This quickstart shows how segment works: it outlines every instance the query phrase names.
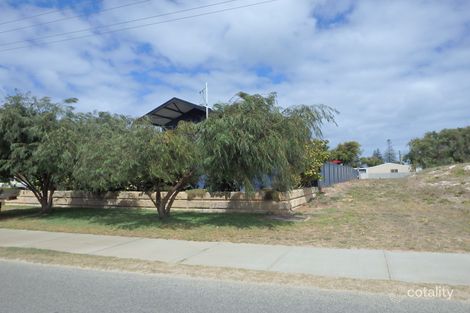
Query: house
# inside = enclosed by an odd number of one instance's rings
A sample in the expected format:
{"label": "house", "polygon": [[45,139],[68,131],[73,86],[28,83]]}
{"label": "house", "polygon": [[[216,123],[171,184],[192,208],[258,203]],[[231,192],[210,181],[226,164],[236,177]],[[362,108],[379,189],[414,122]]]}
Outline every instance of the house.
{"label": "house", "polygon": [[187,121],[196,123],[205,119],[207,115],[211,110],[203,106],[199,105],[174,97],[146,114],[154,125],[167,129],[171,129],[176,127],[179,121]]}
{"label": "house", "polygon": [[365,168],[358,168],[359,176],[360,179],[378,179],[395,178],[399,178],[407,176],[411,173],[411,165],[406,165],[394,163],[385,163],[376,166]]}

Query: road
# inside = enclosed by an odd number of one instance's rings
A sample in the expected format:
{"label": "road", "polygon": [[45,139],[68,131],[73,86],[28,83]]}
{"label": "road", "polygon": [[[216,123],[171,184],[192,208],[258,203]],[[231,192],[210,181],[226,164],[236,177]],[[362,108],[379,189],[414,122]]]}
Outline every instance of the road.
{"label": "road", "polygon": [[36,312],[40,313],[71,312],[102,312],[130,312],[134,313],[147,312],[221,312],[225,313],[240,312],[310,312],[454,312],[470,312],[470,303],[444,300],[425,300],[388,298],[388,296],[319,290],[318,289],[197,279],[155,275],[87,270],[68,267],[50,266],[8,261],[0,261],[0,312],[5,313]]}

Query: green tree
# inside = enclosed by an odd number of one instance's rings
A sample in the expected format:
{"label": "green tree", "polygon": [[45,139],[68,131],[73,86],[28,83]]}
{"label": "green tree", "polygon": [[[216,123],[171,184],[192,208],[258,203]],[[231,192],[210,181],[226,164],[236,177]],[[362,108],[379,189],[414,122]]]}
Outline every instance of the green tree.
{"label": "green tree", "polygon": [[423,138],[418,138],[412,139],[409,143],[410,151],[406,157],[416,166],[429,167],[455,163],[470,162],[470,125],[469,127],[452,129],[445,129],[439,132],[434,132],[436,131],[426,133]]}
{"label": "green tree", "polygon": [[330,158],[333,160],[339,160],[343,162],[343,164],[351,166],[356,167],[360,166],[360,161],[359,157],[361,153],[360,144],[355,141],[350,141],[339,144],[335,149],[333,149],[330,154]]}
{"label": "green tree", "polygon": [[[4,104],[0,108],[0,175],[5,179],[15,179],[31,190],[40,203],[43,213],[52,210],[54,192],[58,187],[69,184],[71,180],[71,170],[74,166],[76,151],[76,117],[71,107],[51,102],[50,98],[45,97],[39,99],[26,94],[19,93],[6,97]],[[77,99],[70,99],[65,102],[75,102]]]}
{"label": "green tree", "polygon": [[373,151],[372,158],[373,158],[377,159],[381,161],[382,162],[378,164],[380,164],[384,163],[384,160],[381,152],[378,148]]}
{"label": "green tree", "polygon": [[103,112],[97,113],[88,113],[80,116],[79,125],[80,136],[77,143],[77,161],[73,169],[73,185],[74,189],[83,190],[100,193],[101,192],[122,190],[128,188],[129,184],[129,179],[132,175],[132,166],[135,162],[132,155],[129,154],[131,142],[129,142],[129,134],[133,121],[131,118],[121,115],[115,115]]}
{"label": "green tree", "polygon": [[176,129],[163,132],[144,119],[136,121],[124,116],[101,113],[97,116],[93,116],[86,118],[84,130],[85,136],[78,153],[78,162],[74,172],[74,176],[79,188],[95,192],[101,192],[111,190],[120,190],[128,188],[144,191],[154,203],[160,219],[164,219],[170,216],[171,207],[178,193],[185,188],[196,178],[201,164],[197,134],[197,125],[190,123],[180,122]]}
{"label": "green tree", "polygon": [[368,157],[361,157],[360,160],[361,165],[366,165],[369,167],[376,166],[384,163],[384,161],[381,153],[379,149],[378,148],[374,150],[372,156]]}
{"label": "green tree", "polygon": [[304,186],[311,186],[313,182],[321,179],[321,173],[320,171],[323,164],[329,159],[330,155],[328,148],[328,141],[318,139],[314,139],[306,144],[305,149],[305,163],[306,163],[304,172],[301,175],[301,184]]}
{"label": "green tree", "polygon": [[360,160],[361,165],[364,164],[368,166],[369,167],[376,166],[382,164],[383,164],[383,160],[380,159],[375,156],[370,156],[372,157],[361,157]]}
{"label": "green tree", "polygon": [[217,104],[209,119],[201,125],[201,143],[204,148],[204,171],[208,176],[209,187],[213,190],[223,186],[230,186],[234,188],[243,188],[249,193],[255,190],[254,181],[264,181],[267,177],[271,178],[273,188],[280,191],[286,191],[296,186],[298,176],[306,169],[305,147],[313,135],[320,136],[322,122],[333,122],[336,111],[324,105],[310,106],[304,105],[294,106],[284,110],[276,105],[276,94],[273,93],[266,97],[239,93],[237,101],[231,104]]}
{"label": "green tree", "polygon": [[[170,216],[171,208],[179,192],[185,189],[199,177],[202,165],[201,148],[198,129],[199,125],[186,122],[180,122],[176,128],[162,132],[149,125],[136,125],[131,133],[130,140],[133,140],[132,149],[129,153],[135,161],[131,182],[146,192],[154,203],[161,219]],[[155,200],[153,200],[152,193],[155,193]]]}

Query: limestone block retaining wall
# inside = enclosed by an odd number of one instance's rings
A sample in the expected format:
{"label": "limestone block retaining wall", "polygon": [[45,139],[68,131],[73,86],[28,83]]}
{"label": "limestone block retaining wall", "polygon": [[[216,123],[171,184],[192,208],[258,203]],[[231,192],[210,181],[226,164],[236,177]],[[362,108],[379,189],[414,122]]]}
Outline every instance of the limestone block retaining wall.
{"label": "limestone block retaining wall", "polygon": [[[253,197],[247,197],[243,192],[229,192],[211,193],[198,190],[194,191],[180,192],[173,203],[172,210],[189,211],[214,212],[275,212],[277,213],[294,209],[308,202],[316,196],[317,188],[305,188],[303,189],[297,189],[287,193],[281,193],[266,191],[257,192]],[[107,208],[154,208],[154,204],[150,199],[148,195],[142,192],[131,191],[111,192],[100,194],[96,194],[79,191],[56,191],[54,194],[54,206],[59,207],[84,207]],[[25,190],[21,190],[16,200],[7,200],[6,205],[38,206],[39,203],[32,192]],[[155,200],[155,194],[151,195]]]}

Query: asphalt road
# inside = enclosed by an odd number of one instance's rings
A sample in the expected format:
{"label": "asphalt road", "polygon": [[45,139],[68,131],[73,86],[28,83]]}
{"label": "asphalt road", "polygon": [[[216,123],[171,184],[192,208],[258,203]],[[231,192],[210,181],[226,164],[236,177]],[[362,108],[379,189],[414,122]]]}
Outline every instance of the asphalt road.
{"label": "asphalt road", "polygon": [[134,313],[147,312],[162,312],[166,313],[177,312],[221,312],[225,313],[240,312],[310,312],[454,312],[470,312],[470,303],[444,300],[422,300],[389,298],[388,296],[329,291],[315,289],[278,286],[263,284],[240,283],[153,275],[87,270],[64,267],[48,266],[6,261],[0,261],[0,313],[42,312],[46,313],[61,312],[102,312],[130,312]]}

